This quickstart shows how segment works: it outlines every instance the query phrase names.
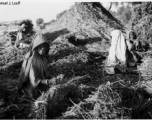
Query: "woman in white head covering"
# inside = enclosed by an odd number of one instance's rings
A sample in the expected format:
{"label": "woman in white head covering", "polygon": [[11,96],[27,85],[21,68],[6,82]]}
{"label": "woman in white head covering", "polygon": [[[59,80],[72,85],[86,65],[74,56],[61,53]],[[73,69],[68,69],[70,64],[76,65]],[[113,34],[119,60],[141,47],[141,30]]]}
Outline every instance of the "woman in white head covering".
{"label": "woman in white head covering", "polygon": [[126,63],[126,51],[127,45],[126,47],[125,39],[123,33],[119,30],[115,30],[111,32],[112,38],[110,50],[109,49],[108,63],[114,65],[120,63],[118,62]]}

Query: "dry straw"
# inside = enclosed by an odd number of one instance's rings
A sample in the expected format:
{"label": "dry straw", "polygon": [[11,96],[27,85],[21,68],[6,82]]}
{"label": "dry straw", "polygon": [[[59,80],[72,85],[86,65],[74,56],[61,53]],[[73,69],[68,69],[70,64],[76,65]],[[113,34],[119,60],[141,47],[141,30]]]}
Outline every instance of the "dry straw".
{"label": "dry straw", "polygon": [[152,80],[152,56],[148,55],[144,57],[143,62],[138,68],[138,70],[141,72],[141,76],[146,80]]}

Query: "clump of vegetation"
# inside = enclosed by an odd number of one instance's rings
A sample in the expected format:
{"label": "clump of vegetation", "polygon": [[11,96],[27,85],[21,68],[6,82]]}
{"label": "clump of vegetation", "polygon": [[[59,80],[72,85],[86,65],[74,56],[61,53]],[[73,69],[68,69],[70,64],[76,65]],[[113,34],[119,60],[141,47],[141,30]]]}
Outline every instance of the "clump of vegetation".
{"label": "clump of vegetation", "polygon": [[[145,97],[151,98],[151,97],[147,92],[140,88],[136,88],[132,86],[132,87],[128,84],[126,84],[124,80],[117,80],[119,81],[111,82],[107,82],[107,84],[103,84],[98,87],[96,92],[95,92],[86,99],[78,104],[77,104],[73,102],[74,105],[67,110],[61,117],[63,119],[124,119],[143,118],[151,118],[150,114],[152,113],[151,109],[148,109],[148,111],[145,111],[148,107],[146,103],[149,102],[147,103],[151,104],[151,101],[147,101],[149,100]],[[144,105],[142,104],[145,103]],[[146,95],[147,93],[147,97]]]}
{"label": "clump of vegetation", "polygon": [[[130,23],[132,15],[132,9],[130,5],[129,3],[127,6],[122,5],[121,8],[120,6],[117,12],[112,12],[117,18],[121,20],[124,25],[126,25]],[[127,25],[126,27],[128,27]]]}
{"label": "clump of vegetation", "polygon": [[145,56],[143,59],[143,63],[138,67],[138,69],[141,73],[141,77],[142,76],[144,80],[152,80],[152,54],[151,53],[152,51],[149,51],[150,54]]}
{"label": "clump of vegetation", "polygon": [[143,3],[138,5],[134,7],[132,17],[132,24],[137,34],[138,38],[138,41],[139,39],[142,43],[142,45],[145,49],[146,52],[149,48],[151,43],[152,43],[151,39],[152,35],[151,28],[152,18],[151,14],[152,2],[143,2]]}
{"label": "clump of vegetation", "polygon": [[[112,79],[116,80],[112,82],[108,82],[104,84],[97,84],[100,86],[96,87],[92,84],[92,86],[84,85],[89,81],[85,78],[86,76],[75,77],[75,78],[67,80],[68,82],[64,84],[55,86],[42,95],[33,105],[32,112],[31,110],[30,117],[33,118],[37,118],[42,119],[46,118],[50,119],[54,118],[59,119],[124,119],[151,118],[151,114],[152,110],[147,106],[151,104],[151,99],[150,101],[148,100],[152,98],[151,97],[145,90],[137,86],[135,88],[136,82],[132,81],[133,76],[127,76],[129,75],[124,76],[120,75],[114,75]],[[106,80],[110,80],[111,76],[107,76]],[[98,82],[105,79],[99,79],[98,80]],[[138,79],[137,77],[136,80]]]}

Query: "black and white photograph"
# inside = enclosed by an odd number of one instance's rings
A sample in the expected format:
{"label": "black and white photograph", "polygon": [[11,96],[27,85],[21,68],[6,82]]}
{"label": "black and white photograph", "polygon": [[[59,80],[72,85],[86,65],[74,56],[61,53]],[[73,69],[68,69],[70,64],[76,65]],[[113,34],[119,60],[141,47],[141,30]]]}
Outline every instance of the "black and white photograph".
{"label": "black and white photograph", "polygon": [[92,1],[56,0],[0,0],[0,88],[0,119],[75,119],[152,119],[152,1],[146,1]]}

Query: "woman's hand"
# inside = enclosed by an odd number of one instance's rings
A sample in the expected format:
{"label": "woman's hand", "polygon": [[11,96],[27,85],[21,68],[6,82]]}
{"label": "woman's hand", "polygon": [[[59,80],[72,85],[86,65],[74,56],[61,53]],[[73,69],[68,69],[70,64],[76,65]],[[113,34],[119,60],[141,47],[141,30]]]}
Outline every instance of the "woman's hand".
{"label": "woman's hand", "polygon": [[66,81],[63,80],[64,75],[62,74],[58,75],[56,78],[48,79],[47,81],[48,85],[51,85],[62,84]]}
{"label": "woman's hand", "polygon": [[126,43],[128,47],[128,50],[131,51],[132,51],[133,47],[133,44],[128,40],[127,39]]}
{"label": "woman's hand", "polygon": [[55,85],[57,83],[55,78],[51,78],[53,79],[48,79],[47,82],[48,85]]}
{"label": "woman's hand", "polygon": [[138,62],[138,59],[134,51],[131,51],[132,54],[134,58],[135,62]]}

